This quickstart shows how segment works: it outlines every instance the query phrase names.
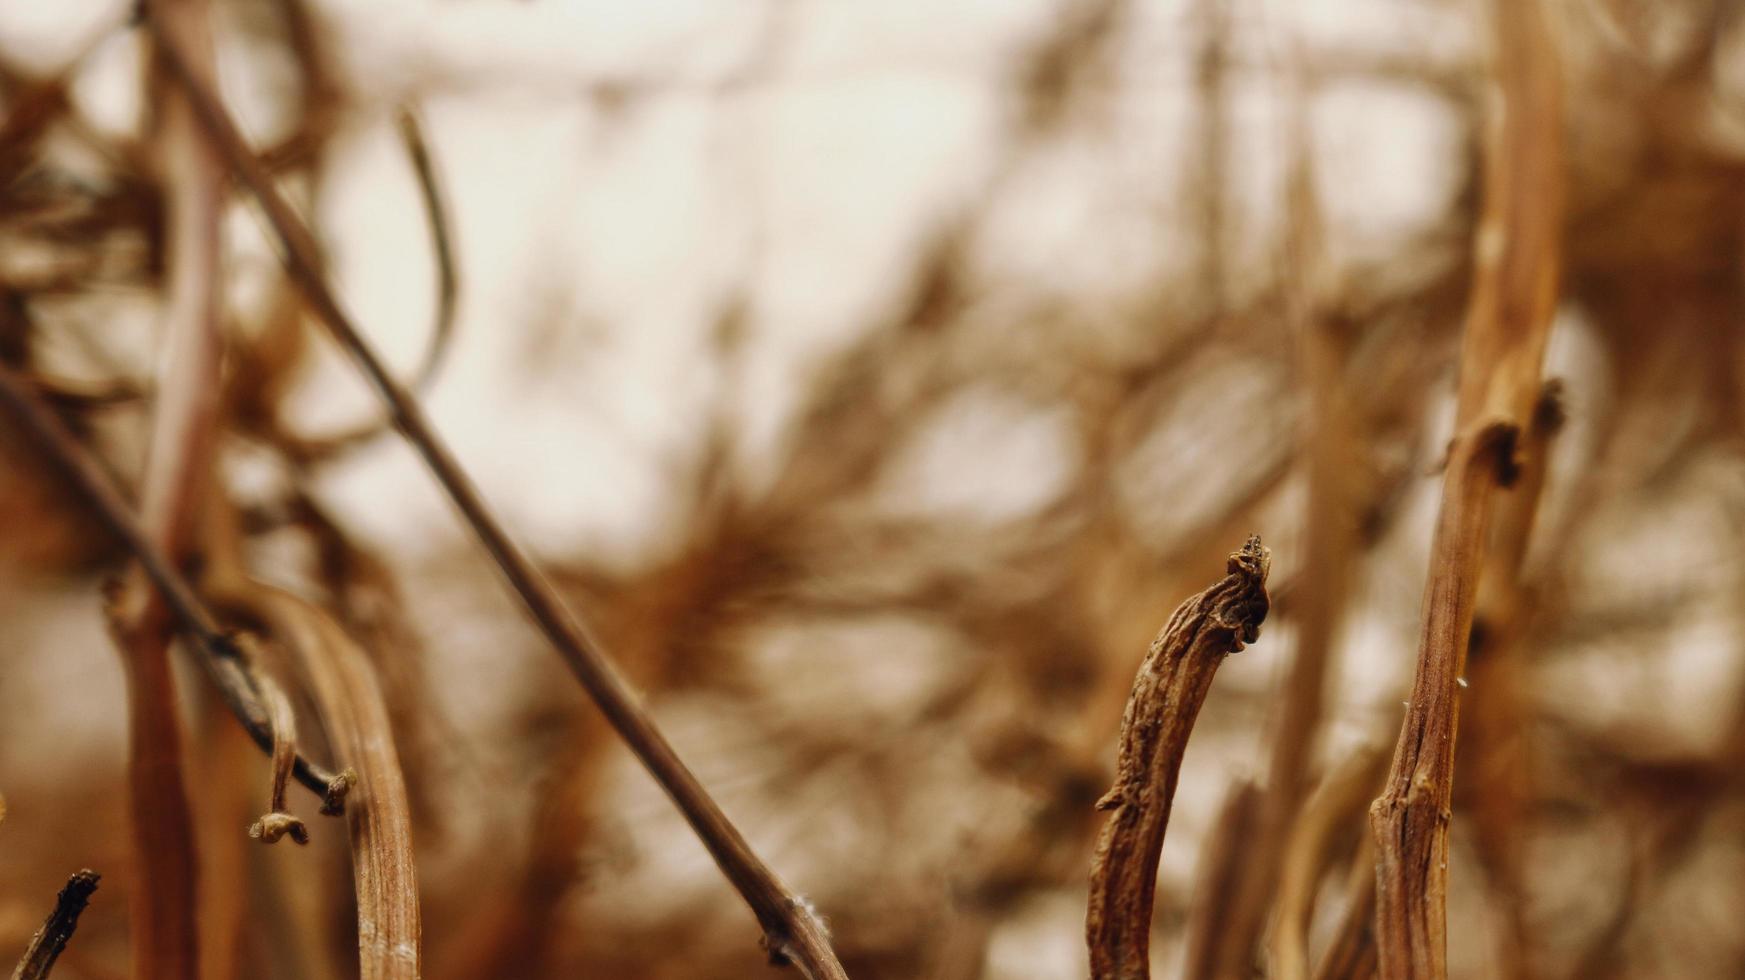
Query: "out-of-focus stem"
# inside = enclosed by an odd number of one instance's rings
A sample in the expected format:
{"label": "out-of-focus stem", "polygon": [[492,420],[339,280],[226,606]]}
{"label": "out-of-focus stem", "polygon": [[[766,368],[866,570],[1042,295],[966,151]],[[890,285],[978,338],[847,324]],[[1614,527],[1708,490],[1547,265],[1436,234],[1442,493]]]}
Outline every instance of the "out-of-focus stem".
{"label": "out-of-focus stem", "polygon": [[[221,163],[204,143],[187,100],[172,86],[163,86],[156,132],[157,163],[168,193],[167,276],[152,428],[141,501],[142,523],[149,539],[175,563],[185,556],[189,531],[204,494],[214,442],[218,392],[219,234],[224,177]],[[130,896],[134,977],[194,979],[198,972],[197,855],[182,766],[182,734],[168,654],[172,631],[171,613],[137,566],[107,607],[127,676],[130,829],[135,863]],[[176,0],[161,7],[161,30],[188,53],[188,71],[209,78],[212,71],[211,41],[202,0]]]}

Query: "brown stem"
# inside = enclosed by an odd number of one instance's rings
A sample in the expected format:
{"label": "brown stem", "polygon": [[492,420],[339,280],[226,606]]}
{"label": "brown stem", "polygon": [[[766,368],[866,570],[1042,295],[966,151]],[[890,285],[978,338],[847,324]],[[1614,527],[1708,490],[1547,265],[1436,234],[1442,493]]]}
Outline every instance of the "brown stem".
{"label": "brown stem", "polygon": [[412,980],[420,975],[422,942],[420,907],[412,845],[410,808],[384,700],[368,657],[325,611],[287,592],[255,584],[259,611],[298,659],[323,726],[339,758],[348,764],[347,774],[355,773],[355,783],[346,799],[357,904],[360,971],[364,980]]}
{"label": "brown stem", "polygon": [[1525,428],[1540,390],[1543,353],[1557,296],[1562,222],[1562,189],[1558,68],[1553,43],[1538,4],[1532,0],[1500,0],[1494,5],[1500,102],[1493,118],[1485,162],[1485,199],[1476,239],[1475,283],[1461,353],[1455,436],[1449,455],[1426,590],[1419,657],[1410,700],[1384,792],[1371,809],[1371,825],[1378,845],[1376,926],[1379,973],[1385,979],[1446,976],[1446,883],[1458,698],[1456,683],[1469,639],[1494,490],[1514,481],[1516,435]]}
{"label": "brown stem", "polygon": [[1099,810],[1112,811],[1100,835],[1093,860],[1086,932],[1093,980],[1132,980],[1149,977],[1149,940],[1157,867],[1186,743],[1216,670],[1226,656],[1256,639],[1269,607],[1265,585],[1272,558],[1256,535],[1228,558],[1227,577],[1179,606],[1142,661],[1122,722],[1115,785],[1096,805]]}
{"label": "brown stem", "polygon": [[348,784],[347,813],[357,906],[360,973],[364,980],[414,980],[421,974],[422,942],[420,907],[412,842],[410,806],[384,698],[369,657],[328,612],[290,592],[251,578],[243,565],[233,510],[223,503],[209,512],[209,586],[216,602],[237,607],[264,625],[295,659],[332,748],[347,767],[340,779]]}
{"label": "brown stem", "polygon": [[1262,795],[1258,786],[1250,780],[1242,780],[1230,789],[1219,814],[1210,839],[1201,849],[1201,865],[1185,941],[1186,955],[1181,975],[1184,980],[1207,980],[1219,976],[1215,959],[1228,913],[1238,898],[1245,862],[1251,858],[1249,845],[1254,837]]}
{"label": "brown stem", "polygon": [[1377,959],[1374,924],[1376,892],[1376,880],[1373,843],[1363,840],[1346,881],[1345,911],[1314,974],[1314,980],[1367,980],[1377,974]]}
{"label": "brown stem", "polygon": [[1499,501],[1495,533],[1483,568],[1473,627],[1462,673],[1476,697],[1470,709],[1466,738],[1471,762],[1461,800],[1470,800],[1478,854],[1484,864],[1497,920],[1499,970],[1514,980],[1529,980],[1533,975],[1532,933],[1524,918],[1525,863],[1523,826],[1532,792],[1526,735],[1529,719],[1522,647],[1531,604],[1523,580],[1524,557],[1535,525],[1551,442],[1563,419],[1557,382],[1548,382],[1521,441],[1520,478]]}
{"label": "brown stem", "polygon": [[589,629],[568,609],[539,569],[503,529],[410,392],[393,379],[327,287],[320,272],[312,235],[274,186],[270,175],[244,142],[210,85],[187,67],[159,22],[157,3],[147,3],[147,26],[171,54],[170,59],[212,142],[259,203],[281,244],[285,267],[319,316],[387,404],[397,427],[416,448],[541,629],[633,753],[668,794],[762,926],[772,963],[796,962],[807,976],[821,980],[847,977],[833,953],[822,919],[762,861],[681,759],[648,714],[637,695],[609,661]]}
{"label": "brown stem", "polygon": [[34,935],[12,976],[14,980],[43,980],[48,977],[56,960],[67,945],[75,931],[79,919],[99,883],[100,875],[87,869],[74,873],[59,893],[54,908],[41,927]]}
{"label": "brown stem", "polygon": [[274,741],[272,755],[270,794],[268,812],[252,824],[248,831],[250,837],[268,844],[274,843],[287,834],[299,845],[307,844],[309,839],[307,828],[299,818],[288,812],[286,795],[296,753],[297,738],[294,713],[288,699],[265,668],[257,651],[249,644],[244,644],[262,702],[269,715]]}
{"label": "brown stem", "polygon": [[[422,124],[411,108],[404,108],[396,114],[397,130],[415,175],[431,241],[437,289],[434,319],[430,338],[412,383],[413,391],[427,392],[451,344],[459,286],[447,208]],[[298,437],[279,424],[278,443],[299,462],[323,460],[364,445],[388,429],[391,419],[369,421],[349,430],[317,438]]]}
{"label": "brown stem", "polygon": [[[253,683],[234,641],[221,630],[217,621],[161,547],[148,536],[107,471],[33,391],[28,381],[0,362],[0,401],[35,443],[66,475],[100,520],[119,537],[153,585],[230,710],[262,751],[273,752],[273,735],[267,714],[256,695]],[[335,774],[298,754],[293,773],[309,789],[326,797],[335,783]]]}
{"label": "brown stem", "polygon": [[[1325,778],[1304,805],[1292,828],[1283,853],[1278,884],[1277,913],[1271,941],[1270,976],[1276,980],[1306,980],[1309,971],[1308,936],[1315,895],[1341,832],[1356,822],[1383,774],[1388,759],[1378,746],[1355,752]],[[1373,860],[1366,860],[1362,874],[1373,892]]]}
{"label": "brown stem", "polygon": [[[166,283],[156,395],[140,505],[146,536],[174,563],[186,557],[190,528],[206,490],[216,432],[219,350],[218,301],[223,167],[202,140],[186,98],[172,89],[164,92],[153,140],[168,202]],[[136,567],[123,587],[111,592],[106,610],[126,671],[129,737],[129,827],[137,872],[129,878],[134,977],[194,979],[198,971],[197,892],[198,858],[183,770],[181,725],[169,657],[173,621],[162,599],[145,587],[144,574]],[[162,31],[191,53],[189,71],[206,77],[212,73],[211,41],[202,0],[178,0],[163,7]]]}

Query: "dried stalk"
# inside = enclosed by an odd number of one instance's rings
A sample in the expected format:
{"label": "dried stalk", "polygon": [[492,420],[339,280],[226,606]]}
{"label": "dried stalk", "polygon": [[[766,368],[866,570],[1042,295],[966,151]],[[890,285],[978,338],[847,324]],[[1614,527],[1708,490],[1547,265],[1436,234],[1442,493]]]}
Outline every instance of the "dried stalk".
{"label": "dried stalk", "polygon": [[[422,392],[428,389],[450,347],[457,306],[459,283],[447,208],[422,124],[409,107],[396,114],[396,127],[415,176],[432,245],[437,291],[432,331],[422,359],[413,376],[412,390]],[[306,463],[329,458],[364,445],[386,431],[392,419],[371,420],[341,433],[314,438],[303,438],[281,428],[276,442],[298,461]]]}
{"label": "dried stalk", "polygon": [[1562,207],[1559,91],[1555,51],[1539,5],[1531,0],[1500,0],[1495,6],[1501,103],[1494,117],[1485,163],[1485,205],[1477,234],[1475,284],[1462,348],[1455,438],[1450,450],[1428,579],[1419,658],[1411,697],[1384,792],[1371,809],[1371,823],[1378,845],[1376,925],[1379,971],[1383,978],[1442,977],[1446,972],[1447,825],[1451,815],[1453,765],[1458,709],[1456,682],[1470,633],[1494,490],[1513,482],[1516,435],[1525,427],[1539,392],[1543,352],[1557,298]]}
{"label": "dried stalk", "polygon": [[305,846],[309,839],[307,828],[299,818],[288,812],[286,795],[296,752],[297,739],[294,713],[287,698],[265,669],[252,645],[245,645],[258,689],[269,716],[274,738],[268,811],[249,827],[249,836],[270,845],[288,834],[295,843]]}
{"label": "dried stalk", "polygon": [[1478,853],[1490,880],[1491,904],[1498,914],[1498,964],[1514,980],[1530,980],[1533,974],[1532,934],[1524,919],[1525,862],[1523,825],[1532,792],[1526,746],[1527,713],[1522,647],[1530,603],[1522,581],[1524,558],[1535,525],[1551,441],[1564,420],[1556,381],[1547,383],[1520,444],[1520,477],[1498,504],[1496,528],[1484,566],[1466,662],[1461,672],[1476,695],[1467,727],[1472,809]]}
{"label": "dried stalk", "polygon": [[[202,140],[186,98],[166,90],[154,137],[167,197],[167,265],[162,344],[141,502],[142,521],[147,537],[175,564],[188,553],[189,530],[205,494],[216,434],[219,350],[220,222],[224,181],[222,166]],[[145,587],[145,575],[136,565],[125,586],[111,590],[105,610],[127,674],[129,826],[136,871],[129,879],[133,975],[142,978],[195,978],[199,966],[197,926],[198,858],[182,765],[182,733],[169,657],[173,622],[162,599]],[[210,35],[202,0],[177,0],[162,9],[162,31],[191,53],[189,71],[208,78],[213,70]]]}
{"label": "dried stalk", "polygon": [[412,841],[410,808],[385,702],[368,656],[326,611],[292,593],[252,579],[243,568],[233,512],[227,506],[215,508],[211,515],[211,566],[207,578],[215,601],[238,608],[264,624],[295,658],[333,749],[346,766],[341,778],[351,784],[346,806],[357,906],[360,973],[364,980],[414,980],[421,974],[422,928]]}
{"label": "dried stalk", "polygon": [[100,875],[87,869],[74,873],[59,893],[54,908],[42,926],[34,935],[12,976],[14,980],[43,980],[48,977],[56,960],[65,948],[75,931],[78,921],[99,883]]}
{"label": "dried stalk", "polygon": [[1149,977],[1149,939],[1157,867],[1186,743],[1216,670],[1226,655],[1255,640],[1270,605],[1265,587],[1272,557],[1256,535],[1228,559],[1226,578],[1180,605],[1149,650],[1141,666],[1123,718],[1115,784],[1096,805],[1099,810],[1113,811],[1100,834],[1093,860],[1086,932],[1093,980],[1131,980]]}
{"label": "dried stalk", "polygon": [[[166,554],[147,535],[107,471],[33,391],[28,381],[0,362],[0,401],[35,443],[61,469],[98,518],[121,539],[156,590],[230,710],[260,748],[270,754],[273,750],[273,734],[265,708],[261,705],[251,677],[237,647]],[[293,772],[299,782],[325,798],[332,797],[336,775],[298,754]]]}
{"label": "dried stalk", "polygon": [[[1277,912],[1271,939],[1270,976],[1275,980],[1306,980],[1309,974],[1308,935],[1315,894],[1340,833],[1356,822],[1383,774],[1387,759],[1379,747],[1355,752],[1323,780],[1305,804],[1291,830],[1283,855],[1276,899]],[[1370,860],[1362,871],[1366,881],[1373,877]]]}
{"label": "dried stalk", "polygon": [[633,753],[668,794],[760,922],[772,963],[796,962],[809,978],[832,980],[846,976],[831,949],[827,931],[811,906],[779,879],[758,856],[680,758],[585,625],[566,606],[538,568],[505,531],[425,415],[417,399],[390,375],[324,283],[312,234],[275,188],[270,175],[246,144],[209,83],[191,70],[160,22],[157,3],[147,3],[147,25],[164,48],[211,141],[259,203],[283,250],[282,258],[293,281],[389,407],[396,426],[415,447],[542,630]]}
{"label": "dried stalk", "polygon": [[1214,961],[1228,910],[1237,899],[1246,860],[1250,859],[1249,844],[1254,835],[1263,793],[1251,780],[1242,780],[1230,789],[1208,842],[1202,848],[1201,867],[1185,941],[1186,956],[1181,976],[1186,980],[1207,980],[1218,975]]}
{"label": "dried stalk", "polygon": [[1367,980],[1377,974],[1377,959],[1374,923],[1377,891],[1373,844],[1363,839],[1347,877],[1345,911],[1330,943],[1314,974],[1314,980]]}

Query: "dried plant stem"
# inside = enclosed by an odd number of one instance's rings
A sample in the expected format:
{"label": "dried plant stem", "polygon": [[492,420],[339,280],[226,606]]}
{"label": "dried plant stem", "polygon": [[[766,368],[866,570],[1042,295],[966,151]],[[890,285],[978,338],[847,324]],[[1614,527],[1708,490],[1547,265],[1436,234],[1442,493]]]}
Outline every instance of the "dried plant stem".
{"label": "dried plant stem", "polygon": [[1344,913],[1328,947],[1314,973],[1314,980],[1367,980],[1377,974],[1377,958],[1374,925],[1377,892],[1373,844],[1365,839],[1360,845],[1346,880]]}
{"label": "dried plant stem", "polygon": [[364,980],[413,980],[421,975],[422,933],[418,890],[412,844],[410,807],[385,703],[368,656],[325,611],[287,592],[257,585],[259,610],[297,658],[333,747],[356,781],[347,798],[347,816],[357,904],[360,971]]}
{"label": "dried plant stem", "polygon": [[288,812],[286,795],[296,752],[296,734],[295,717],[288,699],[261,663],[259,655],[250,649],[249,657],[259,694],[269,716],[273,734],[271,781],[268,811],[249,828],[249,836],[268,844],[274,843],[288,834],[295,843],[305,846],[309,839],[307,828],[299,818]]}
{"label": "dried plant stem", "polygon": [[1432,551],[1418,663],[1410,701],[1384,791],[1372,808],[1370,821],[1378,845],[1376,942],[1382,978],[1440,978],[1446,975],[1446,881],[1458,696],[1456,682],[1470,633],[1494,490],[1513,481],[1517,435],[1525,427],[1539,392],[1543,354],[1557,295],[1562,192],[1558,70],[1548,28],[1535,0],[1500,0],[1494,6],[1501,102],[1493,119],[1485,163],[1484,206],[1477,235],[1474,289],[1462,346],[1455,438],[1451,446]]}
{"label": "dried plant stem", "polygon": [[12,976],[13,980],[41,980],[48,977],[56,960],[65,948],[75,931],[78,920],[99,883],[100,875],[90,870],[81,870],[73,874],[58,895],[55,906],[43,925],[34,935]]}
{"label": "dried plant stem", "polygon": [[1492,543],[1484,565],[1466,662],[1461,672],[1476,695],[1467,723],[1470,795],[1477,850],[1490,880],[1491,904],[1498,921],[1498,968],[1514,980],[1529,980],[1534,974],[1530,930],[1524,920],[1525,861],[1523,824],[1531,793],[1525,731],[1528,724],[1521,649],[1529,604],[1522,579],[1525,553],[1536,521],[1550,445],[1563,420],[1557,382],[1547,383],[1520,444],[1520,477],[1499,501]]}
{"label": "dried plant stem", "polygon": [[[1341,832],[1348,833],[1374,793],[1388,760],[1379,747],[1356,752],[1324,778],[1302,808],[1291,830],[1284,850],[1278,884],[1277,913],[1270,944],[1269,975],[1276,980],[1306,980],[1309,974],[1308,931],[1316,892]],[[1372,861],[1366,862],[1362,873],[1373,891]]]}
{"label": "dried plant stem", "polygon": [[1224,657],[1256,639],[1269,607],[1265,585],[1272,558],[1257,536],[1251,537],[1242,549],[1230,555],[1225,578],[1179,606],[1142,661],[1122,722],[1115,786],[1096,804],[1099,810],[1112,811],[1100,835],[1093,860],[1086,934],[1093,980],[1132,980],[1149,977],[1149,942],[1156,873],[1182,758],[1193,726],[1216,671]]}
{"label": "dried plant stem", "polygon": [[177,42],[165,34],[156,2],[147,4],[147,23],[164,47],[213,144],[261,206],[282,247],[282,257],[291,276],[324,324],[357,364],[389,408],[397,428],[414,445],[543,632],[638,759],[669,795],[724,873],[752,909],[764,931],[766,944],[773,962],[795,962],[807,976],[821,980],[846,977],[830,946],[825,926],[807,904],[768,868],[683,762],[586,627],[560,599],[543,574],[501,526],[411,394],[391,376],[329,291],[321,274],[312,235],[275,187],[270,175],[243,140],[210,85],[176,53]]}
{"label": "dried plant stem", "polygon": [[[386,705],[369,657],[325,610],[289,592],[252,579],[243,567],[234,514],[228,507],[217,507],[210,513],[210,567],[207,581],[216,602],[236,607],[263,624],[295,659],[333,749],[346,766],[342,779],[352,782],[346,803],[357,907],[360,973],[364,980],[414,980],[421,975],[422,927],[412,842],[410,806]],[[282,784],[275,777],[275,804],[281,803]]]}
{"label": "dried plant stem", "polygon": [[[157,162],[168,189],[167,272],[162,337],[149,451],[144,471],[141,510],[146,536],[174,563],[186,554],[190,527],[205,493],[216,432],[219,351],[219,236],[224,178],[221,164],[203,142],[186,99],[170,88],[163,97],[155,135]],[[198,859],[183,771],[181,725],[168,655],[173,621],[162,599],[145,587],[145,574],[136,567],[123,587],[111,591],[106,609],[127,677],[130,831],[136,872],[129,878],[133,976],[143,978],[196,978],[199,964],[197,927]],[[208,76],[212,73],[211,43],[202,0],[178,0],[162,8],[162,29],[191,53],[189,71]]]}
{"label": "dried plant stem", "polygon": [[1224,915],[1236,899],[1246,861],[1251,857],[1248,846],[1253,837],[1263,793],[1251,780],[1242,780],[1229,790],[1214,826],[1210,840],[1201,848],[1201,863],[1186,935],[1186,956],[1181,975],[1184,980],[1208,980],[1219,975],[1214,960],[1224,926]]}
{"label": "dried plant stem", "polygon": [[[4,364],[0,364],[0,402],[49,458],[60,467],[97,516],[120,538],[151,582],[229,708],[260,748],[271,754],[274,736],[265,710],[256,695],[252,679],[233,640],[220,629],[218,622],[165,552],[151,540],[105,469],[33,391],[28,381]],[[298,781],[324,798],[330,795],[336,775],[298,754],[293,772]]]}
{"label": "dried plant stem", "polygon": [[[414,374],[413,391],[425,391],[434,379],[451,344],[459,289],[459,280],[447,208],[423,126],[415,112],[409,106],[396,113],[396,127],[415,176],[430,236],[437,289],[432,331],[422,360]],[[316,438],[303,438],[286,431],[278,432],[278,444],[300,462],[326,459],[366,444],[387,430],[391,419],[376,419],[343,432]]]}

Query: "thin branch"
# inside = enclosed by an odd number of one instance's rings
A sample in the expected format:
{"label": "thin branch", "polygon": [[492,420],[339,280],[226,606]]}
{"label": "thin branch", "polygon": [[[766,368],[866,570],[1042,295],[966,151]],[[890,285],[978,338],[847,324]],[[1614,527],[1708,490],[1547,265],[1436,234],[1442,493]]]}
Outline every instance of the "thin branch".
{"label": "thin branch", "polygon": [[[156,588],[200,662],[231,711],[261,749],[269,754],[273,751],[273,734],[267,714],[255,692],[253,681],[233,640],[221,630],[216,620],[163,550],[150,540],[107,471],[32,390],[30,382],[0,362],[0,401],[34,442],[61,469],[98,518],[120,538]],[[293,772],[299,782],[325,798],[331,793],[336,777],[330,771],[298,754]]]}
{"label": "thin branch", "polygon": [[268,811],[249,828],[249,836],[268,844],[275,843],[287,834],[299,845],[307,844],[309,839],[307,828],[301,819],[288,812],[286,797],[288,785],[295,758],[297,738],[294,713],[288,699],[261,662],[258,651],[244,643],[262,701],[268,712],[274,737],[271,772],[271,783]]}
{"label": "thin branch", "polygon": [[209,84],[189,69],[174,40],[164,34],[155,2],[147,4],[147,26],[171,54],[169,59],[214,144],[259,203],[282,246],[284,265],[311,305],[389,407],[397,427],[415,447],[551,643],[635,755],[668,794],[762,926],[772,963],[796,962],[809,978],[835,980],[846,976],[831,949],[826,928],[811,907],[762,861],[661,734],[637,695],[601,651],[600,643],[558,596],[541,571],[505,531],[425,415],[417,399],[389,374],[378,356],[344,312],[322,278],[312,235],[273,184],[272,178],[246,144]]}
{"label": "thin branch", "polygon": [[[459,285],[450,221],[436,168],[419,118],[409,107],[396,114],[396,128],[415,175],[431,241],[437,288],[435,312],[430,336],[421,362],[414,375],[412,391],[427,393],[452,343]],[[348,431],[316,438],[303,438],[288,432],[280,433],[279,444],[300,463],[326,459],[361,446],[389,429],[391,418],[367,422]]]}
{"label": "thin branch", "polygon": [[86,868],[71,875],[66,885],[58,894],[55,906],[43,925],[34,935],[12,976],[14,980],[43,980],[49,976],[55,962],[74,934],[78,921],[99,883],[100,875]]}
{"label": "thin branch", "polygon": [[1378,845],[1376,925],[1379,971],[1383,978],[1440,978],[1446,975],[1446,883],[1458,697],[1456,683],[1469,638],[1495,490],[1514,481],[1516,437],[1527,425],[1540,390],[1543,355],[1558,292],[1563,183],[1558,67],[1552,39],[1539,4],[1530,0],[1499,0],[1494,4],[1500,101],[1493,116],[1485,163],[1485,201],[1475,241],[1475,284],[1462,346],[1455,437],[1450,449],[1424,602],[1425,614],[1412,693],[1384,792],[1372,808],[1370,822]]}
{"label": "thin branch", "polygon": [[1308,786],[1323,716],[1326,677],[1348,592],[1364,489],[1358,476],[1365,471],[1366,447],[1358,436],[1346,380],[1353,331],[1325,313],[1316,296],[1324,223],[1315,189],[1308,107],[1313,95],[1299,52],[1293,52],[1291,87],[1286,138],[1290,151],[1284,191],[1287,209],[1283,248],[1284,313],[1298,342],[1309,399],[1303,439],[1307,492],[1302,563],[1289,604],[1296,639],[1277,697],[1265,791],[1232,902],[1226,910],[1206,970],[1206,976],[1246,976],[1252,972],[1258,944],[1279,891],[1281,859]]}
{"label": "thin branch", "polygon": [[1086,931],[1093,980],[1132,980],[1149,977],[1149,940],[1157,867],[1186,743],[1217,668],[1228,654],[1255,640],[1270,605],[1265,587],[1272,557],[1255,535],[1227,560],[1227,577],[1179,606],[1142,661],[1122,722],[1115,785],[1096,805],[1099,810],[1112,811],[1099,837],[1093,861]]}

